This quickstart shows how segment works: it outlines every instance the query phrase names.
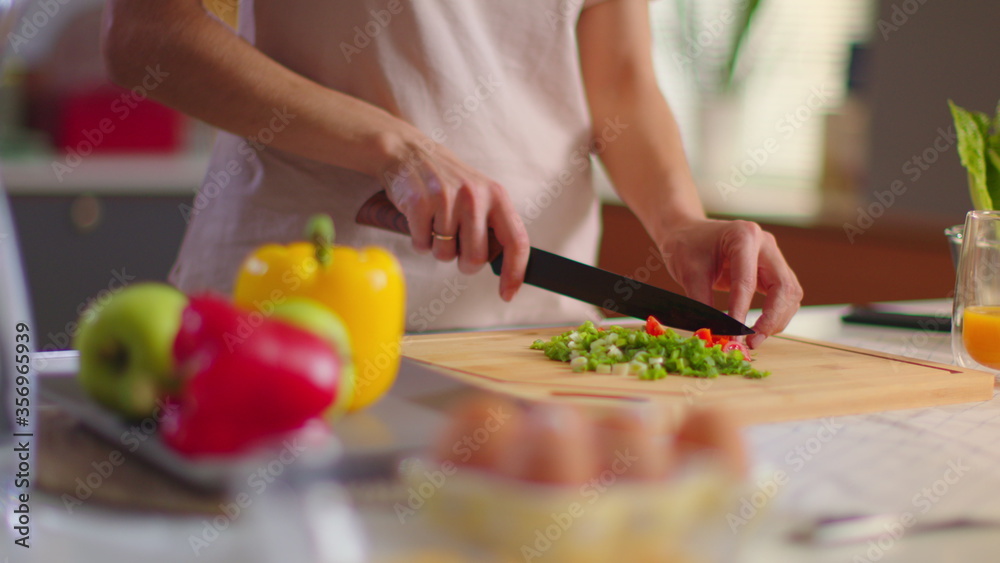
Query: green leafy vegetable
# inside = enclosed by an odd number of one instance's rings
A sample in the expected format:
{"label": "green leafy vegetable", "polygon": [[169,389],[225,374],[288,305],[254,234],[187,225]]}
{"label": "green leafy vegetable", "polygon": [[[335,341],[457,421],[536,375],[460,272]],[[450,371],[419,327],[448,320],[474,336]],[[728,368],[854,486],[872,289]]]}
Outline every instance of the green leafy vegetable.
{"label": "green leafy vegetable", "polygon": [[975,208],[983,210],[995,209],[1000,203],[1000,105],[997,109],[997,115],[993,117],[981,112],[965,110],[949,99],[949,105],[955,125],[958,138],[958,150],[961,161],[968,172],[970,195]]}
{"label": "green leafy vegetable", "polygon": [[530,348],[540,350],[550,359],[569,363],[574,372],[593,371],[601,374],[632,375],[645,380],[663,379],[669,374],[705,378],[712,378],[722,375],[737,375],[757,379],[767,377],[769,373],[754,369],[739,350],[723,351],[721,345],[708,346],[704,340],[697,337],[683,338],[669,328],[663,335],[654,336],[641,329],[630,329],[615,325],[601,330],[588,320],[578,328],[553,337],[549,340],[536,340]]}

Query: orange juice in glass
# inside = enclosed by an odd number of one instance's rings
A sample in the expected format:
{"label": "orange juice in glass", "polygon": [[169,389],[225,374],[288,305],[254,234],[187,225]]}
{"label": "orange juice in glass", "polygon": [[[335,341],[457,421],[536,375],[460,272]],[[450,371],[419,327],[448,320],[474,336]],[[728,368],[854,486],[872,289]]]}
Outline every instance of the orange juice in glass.
{"label": "orange juice in glass", "polygon": [[963,343],[966,351],[978,363],[995,370],[1000,370],[1000,306],[981,306],[979,307],[967,307],[963,314]]}
{"label": "orange juice in glass", "polygon": [[968,213],[965,224],[965,231],[957,269],[953,316],[952,345],[956,364],[965,367],[983,367],[1000,372],[1000,211],[973,211]]}

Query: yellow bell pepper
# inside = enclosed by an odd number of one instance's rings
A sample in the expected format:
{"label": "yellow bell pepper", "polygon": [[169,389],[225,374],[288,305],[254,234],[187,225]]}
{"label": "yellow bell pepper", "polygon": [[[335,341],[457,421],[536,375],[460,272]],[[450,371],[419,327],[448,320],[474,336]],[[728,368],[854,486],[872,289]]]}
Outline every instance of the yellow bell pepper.
{"label": "yellow bell pepper", "polygon": [[307,229],[310,240],[284,245],[270,244],[260,247],[244,261],[235,282],[234,299],[238,305],[266,313],[266,309],[292,296],[308,297],[321,303],[340,315],[348,329],[355,370],[354,396],[347,410],[357,410],[372,404],[388,390],[395,380],[399,365],[400,348],[405,319],[405,284],[400,264],[390,252],[378,247],[359,249],[343,246],[333,246],[333,223],[327,215],[313,217]]}

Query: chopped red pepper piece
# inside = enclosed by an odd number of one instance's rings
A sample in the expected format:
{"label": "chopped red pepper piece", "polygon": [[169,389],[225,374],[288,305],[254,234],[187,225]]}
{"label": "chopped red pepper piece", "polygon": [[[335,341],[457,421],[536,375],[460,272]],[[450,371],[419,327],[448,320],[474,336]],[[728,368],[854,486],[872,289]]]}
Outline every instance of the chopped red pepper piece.
{"label": "chopped red pepper piece", "polygon": [[698,337],[705,341],[708,346],[714,345],[713,336],[710,329],[702,328],[694,332],[694,336]]}
{"label": "chopped red pepper piece", "polygon": [[719,345],[724,347],[733,340],[730,336],[722,335],[713,335],[710,329],[706,328],[702,328],[694,332],[694,336],[700,338],[706,342],[706,346],[710,346]]}
{"label": "chopped red pepper piece", "polygon": [[653,336],[659,336],[665,334],[668,329],[662,324],[653,316],[648,316],[646,324],[645,329],[647,333]]}

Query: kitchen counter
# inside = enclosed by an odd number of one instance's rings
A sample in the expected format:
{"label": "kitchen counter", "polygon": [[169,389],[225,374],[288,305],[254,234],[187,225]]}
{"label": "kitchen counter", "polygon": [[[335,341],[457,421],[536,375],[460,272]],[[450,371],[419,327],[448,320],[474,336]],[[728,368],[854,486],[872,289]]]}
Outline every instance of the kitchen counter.
{"label": "kitchen counter", "polygon": [[208,152],[191,152],[182,154],[148,155],[94,155],[76,160],[60,154],[37,154],[16,158],[4,158],[0,169],[5,187],[11,195],[29,195],[34,196],[95,194],[104,195],[151,196],[183,196],[191,199],[201,183],[208,166]]}
{"label": "kitchen counter", "polygon": [[[755,426],[744,429],[753,463],[752,491],[770,491],[766,507],[743,514],[749,525],[734,534],[742,547],[736,561],[794,561],[798,562],[871,561],[920,563],[946,560],[987,561],[995,556],[995,531],[989,528],[960,528],[920,534],[912,523],[960,515],[1000,519],[1000,476],[994,469],[1000,462],[1000,404],[996,401]],[[194,559],[195,538],[214,537],[197,557],[204,561],[315,561],[308,548],[314,532],[327,553],[323,561],[350,561],[359,548],[352,526],[361,524],[372,561],[443,560],[448,544],[415,523],[401,524],[391,506],[399,491],[387,486],[364,489],[359,513],[350,513],[341,501],[343,492],[328,485],[312,489],[304,509],[276,484],[220,532],[203,516],[140,515],[86,505],[69,514],[58,499],[38,496],[32,508],[35,535],[32,552],[42,560],[100,561],[173,561]],[[794,319],[788,333],[934,361],[950,362],[950,337],[945,333],[842,324],[843,306],[807,307]],[[802,523],[829,516],[870,513],[891,515],[870,540],[834,547],[788,542],[789,533]],[[946,313],[947,300],[907,305]]]}

